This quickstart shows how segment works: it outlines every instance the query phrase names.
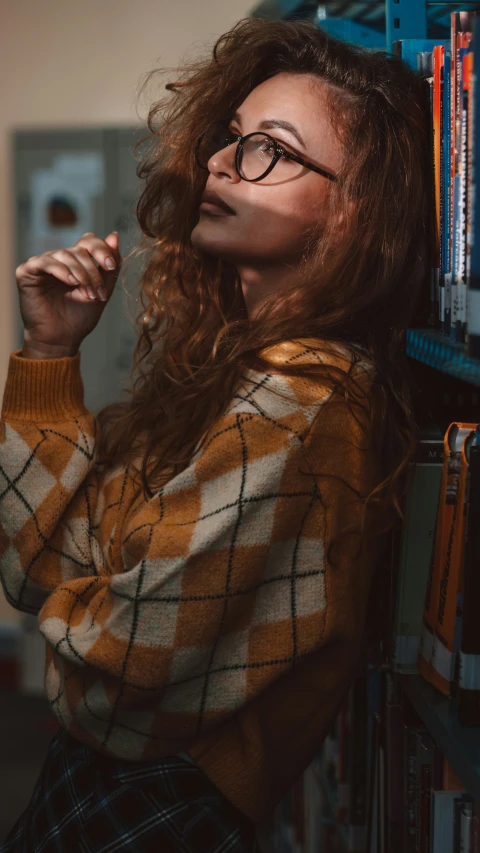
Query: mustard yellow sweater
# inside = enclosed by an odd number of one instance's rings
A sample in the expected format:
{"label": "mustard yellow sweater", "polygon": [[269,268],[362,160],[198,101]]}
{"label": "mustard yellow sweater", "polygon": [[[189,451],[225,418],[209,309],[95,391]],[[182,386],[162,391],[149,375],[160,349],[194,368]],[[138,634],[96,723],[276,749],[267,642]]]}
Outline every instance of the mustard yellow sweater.
{"label": "mustard yellow sweater", "polygon": [[[0,423],[0,575],[6,599],[16,609],[38,615],[39,629],[46,641],[45,690],[54,715],[76,738],[105,754],[136,762],[186,751],[233,804],[257,823],[270,813],[314,757],[353,678],[358,661],[374,561],[372,550],[354,559],[358,538],[346,539],[339,564],[331,565],[325,555],[335,531],[359,520],[362,500],[376,484],[377,464],[367,412],[352,410],[316,381],[248,371],[231,402],[185,470],[169,480],[148,503],[139,496],[127,467],[101,472],[95,463],[99,423],[85,407],[79,356],[47,360],[24,359],[19,350],[11,354]],[[262,351],[274,363],[310,360],[309,340],[289,341]],[[364,361],[357,368],[367,389],[374,371]],[[345,366],[351,356],[338,346],[330,359]]]}

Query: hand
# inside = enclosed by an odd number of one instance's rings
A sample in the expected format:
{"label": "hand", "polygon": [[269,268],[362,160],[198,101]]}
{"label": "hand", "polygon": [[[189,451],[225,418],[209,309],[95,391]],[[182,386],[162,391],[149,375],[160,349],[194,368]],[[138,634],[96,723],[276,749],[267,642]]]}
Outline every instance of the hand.
{"label": "hand", "polygon": [[[122,260],[119,250],[118,234],[112,232],[103,240],[90,232],[83,235],[72,248],[58,250],[30,258],[16,268],[16,278],[22,319],[24,324],[24,355],[40,358],[59,357],[76,354],[83,340],[97,325],[113,289],[120,270]],[[107,257],[115,262],[115,268],[110,271],[106,264]],[[93,299],[89,295],[87,288],[91,288]],[[71,281],[68,276],[73,276],[76,281]],[[101,289],[105,292],[103,301]]]}

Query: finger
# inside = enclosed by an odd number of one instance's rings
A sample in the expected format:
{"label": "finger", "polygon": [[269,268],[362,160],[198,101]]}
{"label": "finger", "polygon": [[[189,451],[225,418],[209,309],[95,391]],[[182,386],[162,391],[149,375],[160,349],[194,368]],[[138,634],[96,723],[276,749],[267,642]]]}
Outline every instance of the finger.
{"label": "finger", "polygon": [[80,285],[86,289],[90,298],[96,298],[96,293],[99,286],[103,283],[98,270],[86,249],[81,249],[76,252],[72,249],[61,249],[51,253],[51,257],[61,260],[64,264],[69,266],[72,275]]}
{"label": "finger", "polygon": [[105,239],[105,243],[115,252],[119,254],[119,236],[118,232],[114,231],[107,235]]}
{"label": "finger", "polygon": [[76,274],[81,284],[84,284],[91,298],[97,298],[99,288],[105,288],[107,278],[115,280],[118,275],[119,269],[118,267],[110,271],[108,268],[104,271],[101,267],[97,267],[95,260],[90,253],[91,250],[84,247],[79,247],[75,246],[65,250],[60,250],[68,253],[71,258],[75,258],[79,265],[81,270]]}
{"label": "finger", "polygon": [[21,277],[25,274],[36,276],[46,273],[51,275],[66,284],[72,288],[79,285],[80,282],[74,277],[70,266],[53,257],[53,254],[46,253],[39,256],[32,257],[17,268],[17,271],[23,267]]}
{"label": "finger", "polygon": [[[86,249],[99,265],[103,269],[108,272],[118,268],[118,257],[116,257],[117,252],[113,250],[107,242],[102,240],[95,235],[89,232],[82,237],[72,248],[75,250],[80,247]],[[113,262],[113,267],[108,265],[108,261]]]}

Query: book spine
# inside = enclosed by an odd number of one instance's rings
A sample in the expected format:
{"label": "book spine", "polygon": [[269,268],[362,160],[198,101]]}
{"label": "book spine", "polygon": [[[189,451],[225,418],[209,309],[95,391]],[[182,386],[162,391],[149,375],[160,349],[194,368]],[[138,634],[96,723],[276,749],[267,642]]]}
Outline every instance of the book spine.
{"label": "book spine", "polygon": [[471,853],[472,849],[472,810],[473,806],[472,802],[465,802],[460,814],[460,840],[459,847],[460,853]]}
{"label": "book spine", "polygon": [[386,672],[387,693],[385,721],[386,731],[387,766],[387,830],[386,849],[392,853],[401,853],[403,849],[403,820],[404,816],[403,801],[404,771],[402,747],[402,737],[404,721],[403,709],[394,691],[394,677],[392,673]]}
{"label": "book spine", "polygon": [[[437,167],[436,152],[436,142],[434,112],[434,80],[433,75],[426,80],[429,86],[429,95],[430,121],[429,125],[430,137],[429,141],[431,154],[431,165],[433,178],[431,182],[433,195],[432,202],[432,208],[435,212],[433,218],[433,251],[430,290],[431,310],[428,324],[437,329],[440,325],[440,304],[439,247],[440,243],[439,228],[439,222],[436,214],[437,194],[436,171]],[[433,50],[432,52],[432,69],[433,67]]]}
{"label": "book spine", "polygon": [[453,851],[460,851],[461,847],[461,815],[466,805],[468,808],[468,795],[462,795],[454,798],[454,817],[453,840]]}
{"label": "book spine", "polygon": [[416,736],[417,744],[416,767],[416,847],[419,853],[429,853],[430,819],[430,793],[432,778],[433,750],[433,740],[429,735],[418,731]]}
{"label": "book spine", "polygon": [[453,520],[460,467],[461,450],[467,434],[475,428],[475,424],[466,424],[462,422],[452,422],[446,432],[444,438],[444,459],[440,492],[439,511],[437,518],[435,542],[431,572],[431,581],[427,588],[423,616],[422,634],[417,662],[420,674],[428,681],[437,686],[442,683],[439,679],[439,672],[445,677],[451,656],[435,633],[439,610],[444,605],[441,598],[448,580],[445,576],[445,569],[447,550]]}
{"label": "book spine", "polygon": [[449,434],[448,429],[444,436],[444,452],[438,504],[435,523],[435,534],[430,563],[425,595],[422,624],[422,628],[417,659],[418,672],[429,682],[433,672],[432,662],[433,644],[435,632],[436,613],[438,608],[439,580],[443,557],[444,513],[444,508],[446,501],[446,495],[450,449],[449,444]]}
{"label": "book spine", "polygon": [[441,124],[443,117],[441,107],[442,103],[441,92],[441,72],[444,53],[444,47],[436,44],[433,49],[433,121],[434,143],[434,174],[435,196],[435,213],[437,225],[437,264],[439,280],[439,319],[442,332],[444,332],[445,318],[444,282],[442,273],[443,265],[442,238],[442,232],[441,228],[443,219],[442,210],[442,195],[441,191],[443,175],[443,163],[441,139]]}
{"label": "book spine", "polygon": [[478,813],[478,806],[474,801],[473,808],[472,818],[471,825],[471,853],[480,853],[480,816]]}
{"label": "book spine", "polygon": [[454,803],[455,799],[462,795],[464,791],[438,790],[431,790],[432,836],[432,853],[450,853],[454,850],[453,843],[454,821]]}
{"label": "book spine", "polygon": [[476,189],[476,185],[478,178],[478,169],[480,165],[480,131],[480,102],[478,86],[478,73],[479,57],[478,52],[480,48],[478,36],[478,21],[475,17],[472,28],[473,66],[470,84],[473,88],[473,108],[471,117],[472,125],[472,162],[470,186],[471,199],[470,203],[471,213],[471,231],[472,237],[470,259],[470,271],[467,312],[467,350],[469,356],[480,357],[480,241],[476,224],[479,220],[477,209],[480,199]]}
{"label": "book spine", "polygon": [[441,190],[443,196],[442,207],[442,214],[443,270],[445,293],[445,317],[444,322],[445,334],[449,337],[451,329],[451,251],[450,247],[451,235],[450,205],[451,185],[450,147],[451,115],[451,87],[450,83],[451,65],[451,51],[444,48],[444,56],[441,70],[442,92],[441,90],[442,103],[441,108],[442,112],[441,129],[442,148],[443,178]]}
{"label": "book spine", "polygon": [[447,490],[448,516],[446,510],[447,531],[448,538],[440,583],[438,607],[432,657],[432,671],[430,682],[446,696],[452,696],[454,692],[456,659],[458,648],[458,619],[461,619],[463,599],[463,569],[465,516],[464,512],[465,494],[468,463],[467,449],[475,438],[475,425],[462,425],[455,437],[455,448],[450,455],[449,476]]}
{"label": "book spine", "polygon": [[459,723],[466,726],[480,726],[480,637],[478,629],[478,603],[480,599],[480,573],[477,569],[480,565],[480,533],[478,520],[480,516],[480,446],[473,444],[470,448],[469,470],[467,488],[467,507],[464,580],[463,626],[459,657],[458,710]]}
{"label": "book spine", "polygon": [[418,727],[407,721],[404,726],[404,805],[405,809],[404,814],[404,853],[418,853],[417,848],[417,796],[416,773],[417,751],[417,735]]}
{"label": "book spine", "polygon": [[422,628],[422,616],[426,589],[431,563],[435,536],[436,514],[439,500],[444,448],[442,439],[428,439],[420,437],[413,466],[413,478],[405,502],[405,523],[397,550],[399,557],[399,568],[396,586],[396,596],[393,627],[393,646],[392,667],[394,671],[414,674],[418,673],[417,660]]}
{"label": "book spine", "polygon": [[462,245],[464,238],[463,209],[464,204],[462,178],[462,141],[461,137],[462,121],[462,109],[463,87],[461,46],[462,42],[461,23],[456,13],[454,13],[457,22],[455,46],[456,81],[454,118],[455,124],[455,168],[457,192],[456,197],[455,256],[455,276],[457,303],[457,311],[455,328],[452,335],[454,342],[460,342],[462,335],[462,326],[461,317],[462,307],[461,303],[462,297],[461,283],[462,277],[462,260],[463,256]]}
{"label": "book spine", "polygon": [[467,301],[466,286],[466,257],[467,225],[466,221],[468,174],[468,159],[467,144],[468,122],[468,89],[469,85],[468,72],[468,51],[462,48],[460,52],[461,58],[461,104],[462,108],[461,112],[460,173],[461,237],[461,256],[459,285],[459,334],[460,342],[464,342],[465,338],[466,320],[467,315],[466,310]]}
{"label": "book spine", "polygon": [[468,88],[467,101],[467,121],[466,144],[466,171],[467,175],[466,180],[466,232],[465,239],[466,243],[465,254],[465,281],[464,285],[465,297],[465,307],[463,325],[463,341],[468,345],[468,312],[469,286],[471,270],[471,249],[473,237],[471,216],[472,218],[471,199],[472,173],[472,149],[473,145],[472,130],[473,102],[473,86],[472,82],[473,70],[473,53],[470,47],[466,60],[466,75]]}
{"label": "book spine", "polygon": [[450,111],[449,115],[450,123],[450,214],[451,274],[451,334],[455,334],[457,317],[457,291],[455,270],[456,248],[456,233],[457,219],[456,212],[458,200],[457,159],[456,121],[457,101],[457,18],[453,11],[450,16]]}

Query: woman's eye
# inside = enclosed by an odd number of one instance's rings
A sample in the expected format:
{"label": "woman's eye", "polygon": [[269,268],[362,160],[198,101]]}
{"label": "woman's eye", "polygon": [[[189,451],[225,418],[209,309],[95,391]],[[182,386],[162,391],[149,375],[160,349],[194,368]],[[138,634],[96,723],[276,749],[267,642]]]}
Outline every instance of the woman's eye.
{"label": "woman's eye", "polygon": [[275,150],[275,145],[272,143],[268,141],[264,143],[264,149],[263,149],[265,153],[273,153]]}

